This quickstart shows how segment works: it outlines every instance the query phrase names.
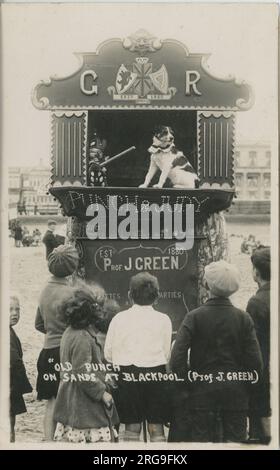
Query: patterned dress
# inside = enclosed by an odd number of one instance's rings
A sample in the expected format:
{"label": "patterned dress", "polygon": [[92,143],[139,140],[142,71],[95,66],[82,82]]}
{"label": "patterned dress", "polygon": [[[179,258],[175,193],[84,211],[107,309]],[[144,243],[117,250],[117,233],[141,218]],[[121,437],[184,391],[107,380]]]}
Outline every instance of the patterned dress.
{"label": "patterned dress", "polygon": [[[104,427],[97,429],[79,429],[73,428],[68,425],[64,425],[61,423],[57,423],[54,438],[55,441],[65,441],[75,443],[87,443],[106,442],[110,442],[112,439],[111,433],[109,427]],[[118,436],[117,430],[113,429],[115,440]]]}

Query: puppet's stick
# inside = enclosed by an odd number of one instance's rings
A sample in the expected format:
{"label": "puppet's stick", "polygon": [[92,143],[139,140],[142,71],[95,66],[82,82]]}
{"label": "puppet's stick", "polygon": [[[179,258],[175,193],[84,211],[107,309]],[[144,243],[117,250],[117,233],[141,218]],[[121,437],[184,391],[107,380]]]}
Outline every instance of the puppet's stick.
{"label": "puppet's stick", "polygon": [[101,167],[107,166],[107,164],[108,164],[122,156],[136,149],[136,148],[137,147],[133,146],[129,148],[116,155],[112,157],[108,160],[104,162],[99,165]]}

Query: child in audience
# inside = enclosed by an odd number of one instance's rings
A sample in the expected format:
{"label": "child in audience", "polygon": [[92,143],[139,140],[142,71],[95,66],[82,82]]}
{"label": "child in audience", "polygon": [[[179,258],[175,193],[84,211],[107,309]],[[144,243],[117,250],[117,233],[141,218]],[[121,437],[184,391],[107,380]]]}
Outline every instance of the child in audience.
{"label": "child in audience", "polygon": [[15,431],[16,415],[24,413],[27,411],[23,397],[23,395],[32,391],[32,387],[27,377],[23,359],[23,354],[20,340],[19,339],[13,328],[19,321],[20,317],[20,306],[19,299],[15,296],[10,297],[10,431],[11,429],[10,438],[10,442],[15,442]]}

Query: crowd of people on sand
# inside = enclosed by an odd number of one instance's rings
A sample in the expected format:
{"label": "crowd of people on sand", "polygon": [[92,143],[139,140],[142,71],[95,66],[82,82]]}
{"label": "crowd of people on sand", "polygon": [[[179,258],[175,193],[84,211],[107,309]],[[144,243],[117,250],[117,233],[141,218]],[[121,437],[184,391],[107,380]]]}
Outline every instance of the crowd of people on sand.
{"label": "crowd of people on sand", "polygon": [[15,220],[14,222],[10,224],[10,237],[14,238],[15,243],[15,247],[24,247],[37,246],[41,245],[41,243],[45,244],[47,252],[47,256],[54,248],[64,243],[65,241],[65,237],[54,233],[57,224],[55,220],[50,219],[48,222],[48,228],[45,234],[42,239],[42,233],[37,227],[30,231],[27,226],[21,224],[19,220]]}
{"label": "crowd of people on sand", "polygon": [[240,253],[251,255],[256,249],[265,248],[265,246],[261,241],[256,239],[255,235],[251,234],[247,235],[249,236],[245,236],[242,234],[231,234],[230,237],[241,238],[242,240],[240,246]]}
{"label": "crowd of people on sand", "polygon": [[244,238],[241,244],[240,250],[241,248],[241,253],[249,254],[250,255],[258,248],[262,248],[265,246],[258,240],[256,240],[256,238],[254,235],[250,234],[249,236]]}
{"label": "crowd of people on sand", "polygon": [[[270,378],[269,374],[270,340],[270,251],[268,247],[257,249],[251,255],[253,277],[258,285],[257,293],[249,300],[246,312],[234,307],[229,298],[239,287],[239,273],[235,266],[222,260],[210,263],[205,269],[205,278],[209,292],[209,300],[186,315],[173,342],[171,321],[168,315],[157,310],[156,305],[159,295],[159,284],[156,277],[147,272],[141,272],[131,277],[128,293],[131,307],[121,311],[119,305],[110,299],[102,288],[94,283],[81,281],[75,275],[79,262],[78,253],[74,247],[66,244],[51,249],[53,230],[47,237],[47,263],[51,276],[40,294],[34,327],[44,335],[44,344],[37,363],[38,374],[36,387],[38,400],[45,400],[44,437],[45,441],[90,442],[116,442],[122,425],[122,440],[134,442],[140,440],[142,429],[147,430],[151,442],[225,442],[257,442],[266,445],[270,440]],[[26,411],[23,395],[31,390],[24,366],[21,345],[12,327],[19,321],[20,300],[13,296],[10,305],[11,352],[11,442],[15,439],[15,416]]]}
{"label": "crowd of people on sand", "polygon": [[11,224],[10,229],[10,235],[13,239],[14,237],[15,247],[19,247],[24,246],[22,247],[39,246],[41,243],[41,235],[40,229],[36,228],[31,231],[30,231],[26,225],[22,226],[20,222],[18,220],[13,224]]}

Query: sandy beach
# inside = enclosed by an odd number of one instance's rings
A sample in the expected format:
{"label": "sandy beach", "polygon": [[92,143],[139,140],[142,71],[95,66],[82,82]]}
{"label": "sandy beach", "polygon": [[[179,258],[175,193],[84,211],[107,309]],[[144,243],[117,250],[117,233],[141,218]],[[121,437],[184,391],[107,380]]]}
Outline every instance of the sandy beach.
{"label": "sandy beach", "polygon": [[[43,343],[43,335],[35,330],[34,322],[39,295],[49,276],[45,256],[45,247],[42,245],[38,247],[20,248],[14,248],[13,239],[10,239],[11,260],[10,277],[11,291],[19,297],[21,305],[21,319],[15,329],[22,343],[24,358],[28,376],[34,389],[36,384],[36,362]],[[252,279],[252,269],[249,255],[239,253],[242,240],[242,235],[247,236],[251,233],[264,244],[269,244],[269,223],[228,222],[228,231],[230,247],[231,259],[239,268],[241,275],[241,286],[239,290],[232,298],[232,302],[237,306],[244,309],[250,296],[256,291],[256,285]],[[36,400],[36,391],[25,396],[27,413],[18,416],[16,426],[16,441],[21,442],[40,442],[43,437],[43,428],[42,424],[44,408],[44,403]],[[46,227],[41,225],[40,229],[43,234]]]}

